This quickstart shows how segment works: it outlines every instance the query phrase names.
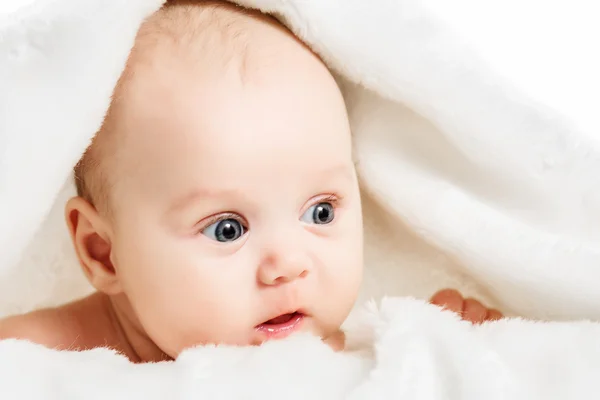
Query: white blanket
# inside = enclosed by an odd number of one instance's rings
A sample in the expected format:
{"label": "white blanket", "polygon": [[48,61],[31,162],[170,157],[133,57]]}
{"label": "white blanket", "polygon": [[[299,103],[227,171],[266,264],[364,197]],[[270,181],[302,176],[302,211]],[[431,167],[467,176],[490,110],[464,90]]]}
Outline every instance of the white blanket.
{"label": "white blanket", "polygon": [[373,305],[366,310],[349,341],[364,351],[336,353],[317,339],[306,335],[296,335],[280,342],[270,342],[259,348],[204,347],[185,351],[175,362],[132,365],[124,358],[104,349],[81,352],[57,352],[29,343],[10,340],[0,342],[0,391],[3,399],[126,399],[130,400],[179,399],[344,399],[361,400],[384,399],[437,400],[512,400],[595,399],[600,398],[600,386],[596,383],[600,369],[600,325],[584,323],[535,323],[514,319],[477,327],[458,319],[456,315],[413,300],[386,299],[379,309]]}
{"label": "white blanket", "polygon": [[[457,287],[510,314],[536,318],[571,319],[600,317],[600,76],[600,31],[595,3],[587,0],[556,1],[528,0],[480,1],[470,0],[244,0],[239,3],[276,13],[338,73],[348,103],[365,201],[367,274],[361,300],[386,295],[412,295],[422,299],[443,286]],[[163,0],[3,0],[0,4],[0,315],[57,303],[90,291],[77,268],[62,218],[63,201],[72,191],[69,172],[99,126],[141,20],[162,5]],[[397,329],[371,336],[381,356],[374,359],[376,370],[354,394],[367,398],[392,397],[401,392],[420,398],[535,398],[550,393],[549,398],[577,398],[577,390],[590,390],[598,362],[597,325],[581,323],[538,325],[516,320],[473,330],[420,303],[410,303],[411,313],[401,312],[393,305],[365,320],[357,318],[360,327],[386,325],[389,318],[412,328],[406,337]],[[236,382],[239,388],[278,388],[265,368],[256,370],[256,365],[281,365],[282,356],[269,357],[269,351],[306,358],[295,367],[276,368],[278,378],[300,393],[336,398],[366,377],[373,358],[330,354],[317,343],[305,338],[307,351],[298,354],[293,340],[261,349],[204,349],[191,351],[185,358],[169,365],[133,366],[105,350],[80,354],[58,353],[16,342],[0,342],[0,389],[31,390],[32,398],[51,399],[52,390],[89,391],[130,398],[123,390],[131,382],[140,394],[179,389],[182,397],[225,392],[222,382]],[[116,380],[114,385],[101,385],[90,377],[100,376]],[[483,380],[496,390],[483,397]],[[562,370],[571,361],[574,369]]]}

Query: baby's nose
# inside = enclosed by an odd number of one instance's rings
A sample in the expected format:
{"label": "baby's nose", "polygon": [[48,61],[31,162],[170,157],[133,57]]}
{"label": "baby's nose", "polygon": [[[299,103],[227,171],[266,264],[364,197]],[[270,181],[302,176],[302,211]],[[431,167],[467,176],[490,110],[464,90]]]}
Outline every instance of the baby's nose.
{"label": "baby's nose", "polygon": [[258,277],[260,282],[266,285],[277,285],[304,278],[309,274],[311,260],[308,255],[298,252],[294,253],[286,252],[286,254],[280,254],[269,257],[260,265],[258,272]]}

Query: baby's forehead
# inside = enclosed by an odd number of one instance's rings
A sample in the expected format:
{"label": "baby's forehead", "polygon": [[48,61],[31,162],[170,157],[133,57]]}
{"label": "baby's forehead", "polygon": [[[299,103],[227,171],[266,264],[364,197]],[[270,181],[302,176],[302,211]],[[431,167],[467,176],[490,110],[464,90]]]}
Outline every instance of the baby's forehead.
{"label": "baby's forehead", "polygon": [[[184,2],[178,7],[176,2],[153,15],[142,25],[125,70],[115,90],[110,115],[121,126],[120,135],[145,134],[145,129],[134,125],[140,122],[152,124],[154,117],[168,118],[164,111],[170,112],[173,120],[191,107],[196,109],[198,114],[210,112],[212,96],[216,95],[213,86],[229,84],[229,90],[220,90],[217,95],[226,96],[250,86],[269,84],[278,76],[286,79],[298,75],[297,71],[307,64],[322,64],[311,51],[287,30],[270,17],[254,11],[245,10],[233,4],[218,2],[204,2],[194,5]],[[236,111],[232,104],[231,111],[233,118]]]}
{"label": "baby's forehead", "polygon": [[[166,6],[148,18],[140,29],[124,71],[117,85],[104,123],[78,173],[92,192],[109,192],[116,186],[119,176],[128,175],[164,158],[165,151],[174,151],[170,140],[181,133],[176,121],[189,120],[192,114],[213,114],[210,96],[192,96],[204,92],[213,83],[226,81],[223,77],[228,73],[235,78],[227,81],[250,86],[272,82],[276,75],[285,80],[319,68],[324,68],[316,56],[288,31],[272,18],[253,11],[244,10],[230,3],[214,1],[169,1]],[[237,111],[232,104],[225,119],[234,119]],[[152,133],[159,121],[165,129],[156,129]],[[205,105],[198,104],[198,98],[204,98]],[[202,122],[198,115],[193,120]],[[187,118],[180,118],[185,111]],[[187,146],[196,150],[201,147]]]}
{"label": "baby's forehead", "polygon": [[[151,176],[164,175],[164,181],[173,180],[174,160],[181,166],[181,159],[194,161],[194,157],[208,157],[216,147],[242,158],[263,149],[265,157],[270,157],[268,145],[272,142],[287,145],[294,137],[302,141],[308,155],[314,154],[314,145],[303,132],[294,136],[284,124],[269,131],[261,121],[272,119],[271,110],[278,109],[277,118],[292,126],[305,126],[305,132],[344,131],[344,127],[327,127],[328,122],[344,120],[343,101],[338,101],[338,89],[326,68],[317,57],[290,33],[268,17],[244,12],[232,5],[218,5],[208,10],[184,9],[172,10],[173,14],[154,15],[140,31],[119,89],[115,93],[113,111],[116,151],[109,161],[116,170],[110,173],[119,176],[125,171]],[[248,120],[256,124],[255,131],[264,135],[243,136]],[[326,118],[313,118],[315,109],[328,114]],[[311,109],[304,113],[305,102]],[[211,19],[216,13],[221,19]],[[178,21],[187,28],[174,24]]]}
{"label": "baby's forehead", "polygon": [[196,91],[201,95],[205,88],[225,80],[225,74],[234,75],[237,81],[243,85],[249,82],[267,81],[272,79],[274,69],[287,69],[283,73],[289,76],[297,66],[293,59],[297,54],[311,52],[300,41],[271,17],[256,12],[243,9],[233,4],[213,1],[194,4],[176,2],[151,16],[142,26],[138,34],[125,69],[114,92],[111,116],[117,120],[129,118],[130,122],[146,112],[167,107],[178,109],[195,105],[192,99],[185,97],[190,95],[190,87],[196,85]]}
{"label": "baby's forehead", "polygon": [[[177,111],[187,107],[194,107],[193,100],[189,98],[191,85],[207,85],[222,78],[225,71],[238,73],[243,79],[250,71],[252,62],[262,59],[261,49],[273,41],[268,38],[274,35],[291,35],[271,18],[254,11],[248,11],[230,3],[214,1],[193,3],[175,1],[149,17],[140,28],[124,71],[115,89],[101,138],[97,141],[98,147],[111,147],[125,153],[135,152],[135,148],[128,149],[124,142],[144,140],[145,128],[137,126],[139,122],[144,120],[149,123],[165,109],[169,109],[175,120]],[[113,163],[115,157],[108,157]]]}

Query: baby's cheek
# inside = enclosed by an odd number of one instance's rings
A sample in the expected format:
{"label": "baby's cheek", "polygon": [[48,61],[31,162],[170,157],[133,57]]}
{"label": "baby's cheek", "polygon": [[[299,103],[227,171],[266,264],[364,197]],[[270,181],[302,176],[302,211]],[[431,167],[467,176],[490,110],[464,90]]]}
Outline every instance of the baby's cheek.
{"label": "baby's cheek", "polygon": [[360,208],[353,209],[349,210],[343,217],[343,221],[340,225],[339,239],[335,245],[331,247],[333,254],[331,255],[333,259],[331,264],[337,269],[337,279],[341,282],[345,281],[349,291],[358,291],[362,282],[364,263],[364,244],[362,218]]}
{"label": "baby's cheek", "polygon": [[182,281],[173,295],[179,297],[176,320],[173,325],[178,327],[177,333],[181,346],[186,347],[209,343],[247,344],[256,322],[256,308],[253,294],[249,289],[250,284],[241,285],[238,277],[229,277],[226,271],[219,271],[216,267],[214,271],[199,270],[190,273],[188,277]]}
{"label": "baby's cheek", "polygon": [[332,330],[337,330],[340,324],[345,320],[355,303],[361,286],[363,265],[362,264],[362,257],[351,251],[344,252],[340,250],[338,256],[326,261],[323,265],[324,270],[320,271],[321,283],[316,294],[315,307],[320,307],[323,314],[320,318],[323,322],[327,324],[327,329]]}
{"label": "baby's cheek", "polygon": [[353,237],[351,240],[340,246],[336,246],[335,250],[336,254],[328,267],[334,270],[334,278],[335,284],[340,286],[350,293],[357,293],[362,282],[364,265],[362,246],[362,242]]}
{"label": "baby's cheek", "polygon": [[176,304],[172,303],[173,308],[169,310],[162,309],[160,310],[148,308],[145,311],[145,328],[150,338],[164,351],[171,356],[175,356],[185,349],[201,345],[223,343],[244,345],[249,343],[251,327],[247,323],[246,314],[242,310],[229,307],[225,304],[219,302],[219,298],[214,298],[209,301],[193,302],[187,301]]}

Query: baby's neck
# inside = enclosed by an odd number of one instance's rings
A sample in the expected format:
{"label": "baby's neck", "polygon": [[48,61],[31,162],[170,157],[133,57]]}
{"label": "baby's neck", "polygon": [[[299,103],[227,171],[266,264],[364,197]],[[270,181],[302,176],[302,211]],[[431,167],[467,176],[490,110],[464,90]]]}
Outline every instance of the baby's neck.
{"label": "baby's neck", "polygon": [[107,315],[114,333],[116,342],[113,347],[128,357],[132,362],[141,363],[173,360],[161,350],[147,335],[141,327],[131,307],[129,302],[124,295],[112,296],[108,296],[100,294],[103,298]]}
{"label": "baby's neck", "polygon": [[48,308],[33,312],[29,318],[40,319],[47,322],[49,333],[42,332],[36,335],[41,338],[34,340],[38,343],[57,350],[66,350],[83,351],[98,348],[110,348],[122,354],[135,363],[163,361],[169,359],[141,330],[134,328],[137,326],[126,316],[134,314],[126,314],[123,304],[128,305],[122,299],[110,297],[101,293],[95,293],[91,295],[56,308]]}

